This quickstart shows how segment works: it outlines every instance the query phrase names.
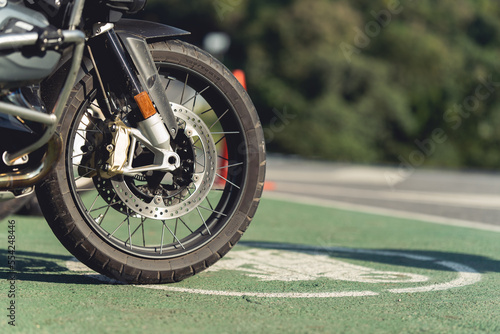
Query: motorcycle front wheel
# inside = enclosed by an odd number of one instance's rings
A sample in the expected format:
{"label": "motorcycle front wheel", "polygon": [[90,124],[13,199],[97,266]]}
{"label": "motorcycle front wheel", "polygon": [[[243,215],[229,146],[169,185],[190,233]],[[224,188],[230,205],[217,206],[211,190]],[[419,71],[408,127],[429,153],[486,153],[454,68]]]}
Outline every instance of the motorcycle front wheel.
{"label": "motorcycle front wheel", "polygon": [[[133,177],[120,175],[107,178],[96,172],[96,166],[88,163],[85,157],[102,144],[102,115],[97,112],[100,108],[97,101],[98,82],[91,70],[74,88],[58,130],[65,143],[63,156],[47,179],[36,190],[44,216],[61,243],[78,259],[92,269],[109,277],[126,283],[143,284],[170,283],[180,281],[204,270],[224,256],[238,241],[254,216],[263,190],[265,169],[265,152],[263,132],[255,109],[245,90],[222,64],[202,50],[181,41],[165,41],[150,44],[151,51],[179,126],[179,133],[171,144],[181,160],[179,170],[169,173],[147,172]],[[151,160],[151,153],[139,141],[134,149],[135,160],[143,165]]]}

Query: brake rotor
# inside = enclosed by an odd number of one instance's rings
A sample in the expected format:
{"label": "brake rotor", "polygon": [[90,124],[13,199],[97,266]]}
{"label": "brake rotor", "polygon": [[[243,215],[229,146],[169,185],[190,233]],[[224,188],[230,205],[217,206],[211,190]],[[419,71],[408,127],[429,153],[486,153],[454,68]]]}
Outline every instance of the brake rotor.
{"label": "brake rotor", "polygon": [[109,183],[102,180],[98,182],[110,201],[115,197],[115,202],[119,201],[115,208],[122,213],[125,206],[140,216],[160,220],[178,218],[196,209],[201,202],[205,199],[212,187],[216,175],[217,153],[214,141],[209,129],[203,120],[192,111],[180,105],[171,104],[179,126],[179,136],[183,136],[187,141],[192,157],[190,162],[191,168],[187,168],[190,179],[186,180],[185,172],[182,178],[174,172],[165,174],[164,180],[168,180],[168,184],[162,184],[160,188],[148,189],[147,185],[136,185],[136,180],[129,177],[112,178]]}

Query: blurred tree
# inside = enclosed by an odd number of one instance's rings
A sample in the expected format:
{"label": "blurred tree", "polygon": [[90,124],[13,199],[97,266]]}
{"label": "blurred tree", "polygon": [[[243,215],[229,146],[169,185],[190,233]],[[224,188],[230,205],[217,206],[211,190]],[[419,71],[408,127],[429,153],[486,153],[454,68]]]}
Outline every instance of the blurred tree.
{"label": "blurred tree", "polygon": [[[143,17],[177,26],[193,32],[191,41],[200,45],[205,34],[212,31],[225,31],[232,37],[232,47],[224,60],[230,68],[243,68],[247,74],[249,91],[266,126],[270,150],[339,161],[381,163],[398,162],[416,150],[422,151],[427,164],[445,166],[469,166],[495,168],[500,164],[500,136],[495,130],[500,124],[500,75],[497,71],[500,48],[500,6],[493,0],[274,0],[201,0],[197,1],[151,0]],[[432,139],[436,129],[443,129],[446,138],[426,151],[418,144]],[[457,106],[467,109],[461,113]]]}

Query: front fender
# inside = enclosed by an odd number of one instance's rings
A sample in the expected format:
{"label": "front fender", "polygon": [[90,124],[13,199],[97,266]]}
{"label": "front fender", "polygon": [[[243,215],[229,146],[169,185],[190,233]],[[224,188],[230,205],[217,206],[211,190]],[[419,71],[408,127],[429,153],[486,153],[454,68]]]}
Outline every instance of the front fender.
{"label": "front fender", "polygon": [[125,33],[134,35],[143,39],[147,40],[162,39],[166,38],[187,35],[191,33],[181,29],[158,23],[140,20],[130,19],[123,19],[115,24],[115,30],[118,35]]}

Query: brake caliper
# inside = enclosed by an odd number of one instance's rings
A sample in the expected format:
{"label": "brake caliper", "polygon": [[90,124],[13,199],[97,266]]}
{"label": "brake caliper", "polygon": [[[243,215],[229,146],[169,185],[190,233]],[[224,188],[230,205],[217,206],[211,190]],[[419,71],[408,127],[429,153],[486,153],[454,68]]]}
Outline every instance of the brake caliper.
{"label": "brake caliper", "polygon": [[106,149],[109,154],[105,164],[102,168],[99,169],[99,175],[103,178],[108,179],[118,175],[123,174],[123,171],[128,161],[131,142],[130,137],[131,129],[124,124],[120,119],[114,122],[109,124],[108,127],[112,137],[111,143],[106,146]]}

